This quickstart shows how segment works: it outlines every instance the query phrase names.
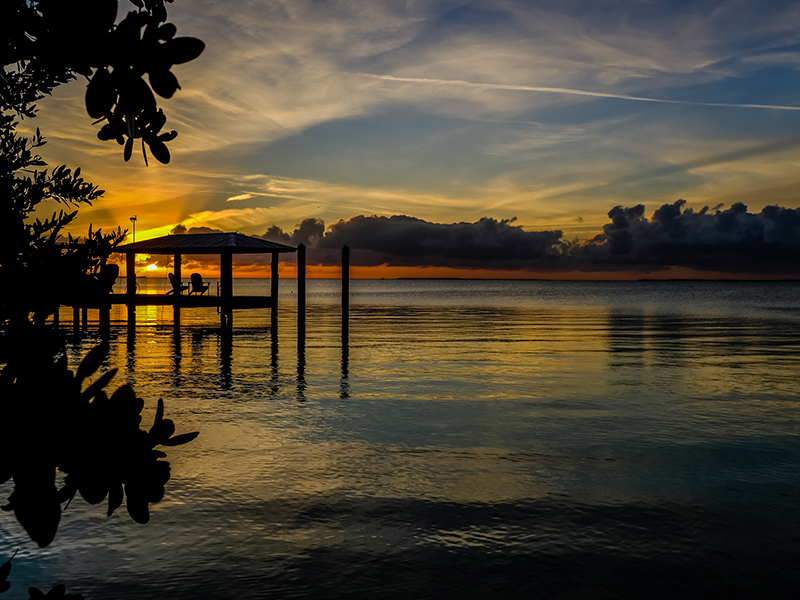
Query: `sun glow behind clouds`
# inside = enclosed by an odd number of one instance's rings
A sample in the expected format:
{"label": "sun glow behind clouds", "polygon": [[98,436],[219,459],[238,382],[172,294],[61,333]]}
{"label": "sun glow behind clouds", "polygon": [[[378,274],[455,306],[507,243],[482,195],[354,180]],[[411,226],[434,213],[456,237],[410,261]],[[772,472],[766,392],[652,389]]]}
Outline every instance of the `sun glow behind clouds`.
{"label": "sun glow behind clouds", "polygon": [[561,230],[569,240],[600,234],[610,208],[643,203],[649,211],[683,197],[694,208],[742,201],[754,212],[769,204],[797,207],[796,145],[786,134],[800,128],[800,55],[792,45],[798,26],[797,0],[755,0],[732,9],[727,0],[693,3],[600,3],[584,0],[559,3],[512,1],[496,3],[397,3],[392,0],[217,2],[199,8],[185,0],[170,5],[170,15],[181,33],[204,39],[207,51],[197,60],[175,69],[183,89],[162,105],[178,135],[171,165],[144,165],[140,156],[125,164],[118,148],[98,141],[85,113],[82,84],[63,86],[41,104],[41,117],[34,122],[52,142],[42,149],[50,165],[81,166],[88,179],[109,191],[94,207],[81,209],[74,234],[84,234],[88,225],[130,228],[129,217],[138,214],[137,241],[166,234],[177,224],[261,235],[273,224],[289,231],[306,218],[320,218],[329,224],[358,215],[409,215],[442,224],[517,217],[527,230]]}

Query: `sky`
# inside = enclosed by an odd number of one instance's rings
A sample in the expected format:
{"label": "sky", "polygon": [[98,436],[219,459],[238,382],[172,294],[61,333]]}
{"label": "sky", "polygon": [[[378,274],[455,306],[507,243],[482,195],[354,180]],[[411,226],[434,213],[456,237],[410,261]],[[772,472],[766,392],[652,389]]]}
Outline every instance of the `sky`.
{"label": "sky", "polygon": [[[546,0],[447,1],[429,0],[177,0],[167,8],[179,35],[199,37],[207,46],[198,60],[172,68],[182,87],[172,99],[159,101],[178,137],[170,144],[172,163],[145,165],[140,154],[125,164],[118,145],[99,141],[83,104],[84,82],[63,86],[39,105],[40,116],[26,126],[38,126],[49,141],[41,153],[50,165],[80,166],[85,177],[107,192],[93,207],[81,210],[76,229],[128,227],[136,214],[137,241],[174,232],[224,230],[308,245],[312,274],[333,273],[342,242],[352,247],[355,276],[417,276],[601,278],[676,277],[795,277],[800,271],[800,1]],[[241,260],[243,273],[267,274],[261,258]],[[120,0],[119,19],[129,8],[128,0]]]}

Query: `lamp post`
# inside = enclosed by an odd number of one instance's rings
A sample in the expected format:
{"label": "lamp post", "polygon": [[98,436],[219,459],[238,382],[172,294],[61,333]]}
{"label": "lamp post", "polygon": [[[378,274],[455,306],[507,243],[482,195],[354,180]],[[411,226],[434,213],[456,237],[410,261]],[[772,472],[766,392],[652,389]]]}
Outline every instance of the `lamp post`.
{"label": "lamp post", "polygon": [[132,223],[133,229],[133,243],[135,243],[136,226],[137,216],[135,215],[129,219]]}

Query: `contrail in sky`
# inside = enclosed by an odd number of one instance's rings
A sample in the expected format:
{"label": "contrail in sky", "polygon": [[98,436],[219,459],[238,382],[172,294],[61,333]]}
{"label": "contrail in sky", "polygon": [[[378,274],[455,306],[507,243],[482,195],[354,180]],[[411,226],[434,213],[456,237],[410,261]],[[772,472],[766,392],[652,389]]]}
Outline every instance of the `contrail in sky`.
{"label": "contrail in sky", "polygon": [[628,95],[597,92],[567,88],[529,86],[487,83],[476,83],[467,81],[426,78],[416,78],[398,77],[366,73],[357,73],[356,75],[367,78],[390,81],[434,84],[500,90],[529,91],[595,97],[670,104],[713,107],[752,108],[798,111],[800,107],[796,106],[790,106],[755,104],[725,103],[696,102],[651,98]]}

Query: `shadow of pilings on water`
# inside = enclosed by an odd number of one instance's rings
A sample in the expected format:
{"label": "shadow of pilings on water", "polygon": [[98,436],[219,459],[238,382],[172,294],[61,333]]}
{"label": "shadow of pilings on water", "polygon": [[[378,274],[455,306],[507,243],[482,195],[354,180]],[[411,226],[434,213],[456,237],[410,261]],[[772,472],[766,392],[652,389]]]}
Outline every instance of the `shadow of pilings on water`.
{"label": "shadow of pilings on water", "polygon": [[305,403],[306,399],[305,393],[306,389],[305,368],[306,364],[305,345],[305,340],[299,337],[297,344],[297,383],[296,387],[297,391],[297,400]]}
{"label": "shadow of pilings on water", "polygon": [[341,344],[341,371],[339,395],[341,399],[347,399],[350,395],[349,368],[349,322],[343,324]]}
{"label": "shadow of pilings on water", "polygon": [[220,351],[220,386],[222,390],[229,390],[232,385],[232,359],[233,335],[230,329],[222,328],[219,335]]}
{"label": "shadow of pilings on water", "polygon": [[270,382],[269,386],[272,393],[277,393],[279,389],[279,379],[278,342],[277,327],[270,327]]}
{"label": "shadow of pilings on water", "polygon": [[173,385],[180,387],[182,380],[182,341],[180,331],[178,328],[173,328],[172,343],[173,371],[172,369],[173,377]]}

